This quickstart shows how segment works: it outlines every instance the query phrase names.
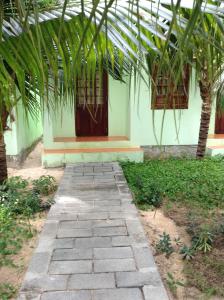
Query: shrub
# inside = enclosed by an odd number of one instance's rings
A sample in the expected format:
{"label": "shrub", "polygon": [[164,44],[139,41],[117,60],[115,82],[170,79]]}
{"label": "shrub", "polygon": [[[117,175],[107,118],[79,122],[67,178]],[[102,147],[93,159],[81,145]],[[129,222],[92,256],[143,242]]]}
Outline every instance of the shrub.
{"label": "shrub", "polygon": [[55,178],[49,175],[45,176],[45,174],[38,179],[32,181],[34,190],[35,191],[40,194],[42,195],[46,195],[46,196],[50,194],[56,190],[57,188],[56,182]]}
{"label": "shrub", "polygon": [[13,254],[15,254],[21,249],[23,242],[23,240],[32,237],[32,232],[31,232],[29,227],[26,223],[21,220],[18,220],[13,217],[8,208],[1,207],[0,210],[0,267],[4,265],[12,264],[12,262],[8,257]]}
{"label": "shrub", "polygon": [[165,233],[164,231],[162,235],[160,235],[160,239],[156,246],[157,251],[161,253],[165,253],[167,258],[172,254],[174,250],[171,243],[170,235]]}

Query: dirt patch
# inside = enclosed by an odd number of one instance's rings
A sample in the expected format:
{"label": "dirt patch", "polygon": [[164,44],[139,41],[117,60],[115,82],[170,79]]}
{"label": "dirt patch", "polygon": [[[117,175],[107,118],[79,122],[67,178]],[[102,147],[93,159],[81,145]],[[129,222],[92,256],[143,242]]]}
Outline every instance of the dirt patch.
{"label": "dirt patch", "polygon": [[17,290],[19,289],[29,264],[29,262],[31,258],[37,244],[39,235],[42,230],[44,223],[46,218],[47,212],[42,212],[44,213],[37,214],[31,222],[32,230],[34,232],[34,236],[30,239],[25,242],[22,248],[17,255],[12,256],[10,257],[15,265],[17,267],[7,267],[7,266],[0,268],[0,283],[8,283],[14,286]]}
{"label": "dirt patch", "polygon": [[[17,267],[16,268],[8,267],[4,267],[0,268],[0,283],[9,283],[15,287],[19,290],[33,253],[38,242],[38,237],[42,230],[47,215],[47,211],[42,213],[36,214],[34,218],[31,222],[32,228],[36,233],[33,237],[25,242],[22,248],[17,255],[12,256],[12,260]],[[27,158],[23,165],[18,169],[9,168],[8,173],[9,177],[16,176],[20,176],[26,179],[37,179],[43,175],[49,175],[54,176],[58,184],[59,183],[64,171],[64,168],[58,168],[46,169],[41,166],[42,143],[39,143],[34,150]]]}
{"label": "dirt patch", "polygon": [[[187,277],[185,274],[186,267],[181,255],[178,252],[179,245],[176,244],[175,239],[180,238],[181,245],[182,244],[190,245],[191,237],[187,234],[185,226],[179,226],[160,209],[155,210],[157,211],[140,211],[141,220],[143,224],[146,234],[150,242],[154,256],[156,262],[162,278],[165,285],[167,289],[170,299],[191,300],[203,300],[207,299],[220,300],[224,298],[216,297],[210,297],[208,298],[196,288],[194,286],[189,280],[189,273]],[[156,246],[160,239],[160,236],[165,232],[170,235],[173,247],[175,251],[168,258],[163,254],[158,254],[156,250]],[[172,274],[176,281],[181,281],[179,282],[185,283],[188,281],[187,287],[178,286],[177,289],[176,296],[171,292],[167,284],[167,278],[168,272]],[[188,271],[194,273],[192,268],[190,268],[192,265],[197,266],[193,268],[203,273],[204,272],[209,273],[210,271],[206,269],[206,265],[202,266],[202,260],[200,263],[201,258],[205,259],[205,256],[199,255],[193,260],[193,264],[189,262]],[[218,259],[222,260],[223,253]],[[185,215],[184,210],[179,213]],[[179,223],[181,221],[180,216],[178,216]],[[209,254],[209,260],[211,263],[211,257]],[[214,280],[214,276],[210,275]],[[218,266],[214,266],[215,269]],[[209,265],[211,269],[211,265],[209,264]]]}
{"label": "dirt patch", "polygon": [[34,150],[31,152],[23,164],[20,169],[10,168],[8,168],[8,174],[10,177],[13,176],[21,176],[26,179],[36,179],[43,175],[49,175],[54,176],[57,182],[59,182],[62,176],[64,171],[64,167],[58,168],[48,168],[50,169],[44,168],[41,164],[41,155],[43,150],[43,146],[41,142],[39,143],[38,143]]}
{"label": "dirt patch", "polygon": [[[181,256],[177,253],[172,253],[168,259],[164,254],[157,254],[156,245],[159,241],[161,235],[165,232],[170,235],[172,241],[180,237],[186,244],[189,243],[190,239],[188,235],[185,233],[183,228],[177,227],[175,223],[171,219],[167,217],[163,214],[162,210],[159,209],[155,211],[140,211],[141,219],[145,229],[146,234],[150,241],[154,256],[162,278],[164,283],[168,289],[170,299],[175,299],[175,297],[170,293],[166,283],[167,275],[168,272],[172,274],[175,278],[175,279],[185,283],[186,280],[183,274],[183,262]],[[184,288],[180,287],[177,291],[177,295],[176,299],[184,299]],[[175,243],[172,243],[172,246],[175,247]]]}

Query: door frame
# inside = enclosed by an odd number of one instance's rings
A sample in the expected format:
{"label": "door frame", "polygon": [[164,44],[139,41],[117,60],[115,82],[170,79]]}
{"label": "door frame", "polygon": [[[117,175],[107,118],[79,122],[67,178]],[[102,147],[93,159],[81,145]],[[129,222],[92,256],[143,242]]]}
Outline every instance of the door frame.
{"label": "door frame", "polygon": [[[218,106],[219,105],[217,101],[216,106],[215,121],[215,131],[214,129],[215,134],[224,134],[224,112],[220,112]],[[220,124],[220,123],[222,123],[221,127]]]}
{"label": "door frame", "polygon": [[[88,135],[78,134],[80,133],[77,134],[78,129],[81,125],[81,120],[77,117],[78,107],[78,101],[75,101],[75,107],[74,105],[75,111],[74,110],[75,118],[75,135],[78,137],[86,137],[93,136],[91,137],[98,136],[108,136],[108,126],[109,122],[108,117],[108,94],[109,96],[108,87],[108,74],[106,70],[103,70],[102,80],[102,84],[103,102],[103,115],[104,123],[103,121],[104,129],[104,133],[101,135],[97,134],[93,134],[89,133]],[[91,117],[90,113],[89,116]]]}

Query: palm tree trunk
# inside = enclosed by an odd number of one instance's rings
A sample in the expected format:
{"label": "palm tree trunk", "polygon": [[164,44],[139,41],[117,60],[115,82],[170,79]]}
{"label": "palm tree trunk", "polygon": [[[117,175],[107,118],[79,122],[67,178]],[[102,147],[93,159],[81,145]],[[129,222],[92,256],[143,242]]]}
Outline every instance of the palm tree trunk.
{"label": "palm tree trunk", "polygon": [[7,168],[6,155],[6,151],[4,139],[4,134],[2,130],[0,132],[0,184],[5,180],[7,179]]}
{"label": "palm tree trunk", "polygon": [[1,115],[0,134],[0,184],[5,180],[6,180],[8,175],[7,168],[6,150],[4,138],[4,130],[6,129],[7,125],[8,113],[5,107],[3,106]]}
{"label": "palm tree trunk", "polygon": [[211,117],[212,99],[211,95],[212,89],[210,81],[209,81],[207,69],[205,68],[203,71],[203,78],[199,81],[200,92],[202,100],[202,107],[201,116],[200,127],[198,144],[197,149],[196,158],[199,159],[203,158],[205,155],[207,141],[210,122]]}

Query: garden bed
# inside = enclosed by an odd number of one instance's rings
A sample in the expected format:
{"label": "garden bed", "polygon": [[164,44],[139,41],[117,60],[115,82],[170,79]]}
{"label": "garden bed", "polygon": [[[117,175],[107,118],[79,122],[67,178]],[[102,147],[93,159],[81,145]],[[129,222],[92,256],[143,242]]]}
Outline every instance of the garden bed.
{"label": "garden bed", "polygon": [[135,202],[138,206],[144,227],[151,243],[158,266],[165,284],[174,299],[224,299],[224,213],[224,160],[220,158],[207,158],[202,161],[187,159],[150,160],[143,163],[122,163],[124,172],[134,196]]}
{"label": "garden bed", "polygon": [[[4,188],[0,187],[0,198],[1,202],[0,211],[0,221],[1,225],[0,232],[0,299],[4,300],[9,299],[15,299],[22,282],[34,250],[37,244],[38,237],[43,227],[47,212],[53,198],[53,194],[60,179],[63,173],[63,168],[51,169],[45,169],[40,166],[39,151],[42,147],[39,145],[30,155],[21,169],[9,169],[9,177],[11,181],[11,187]],[[13,195],[18,195],[18,199],[10,196],[10,189]],[[2,201],[5,192],[7,201]],[[19,194],[26,196],[21,198]]]}

